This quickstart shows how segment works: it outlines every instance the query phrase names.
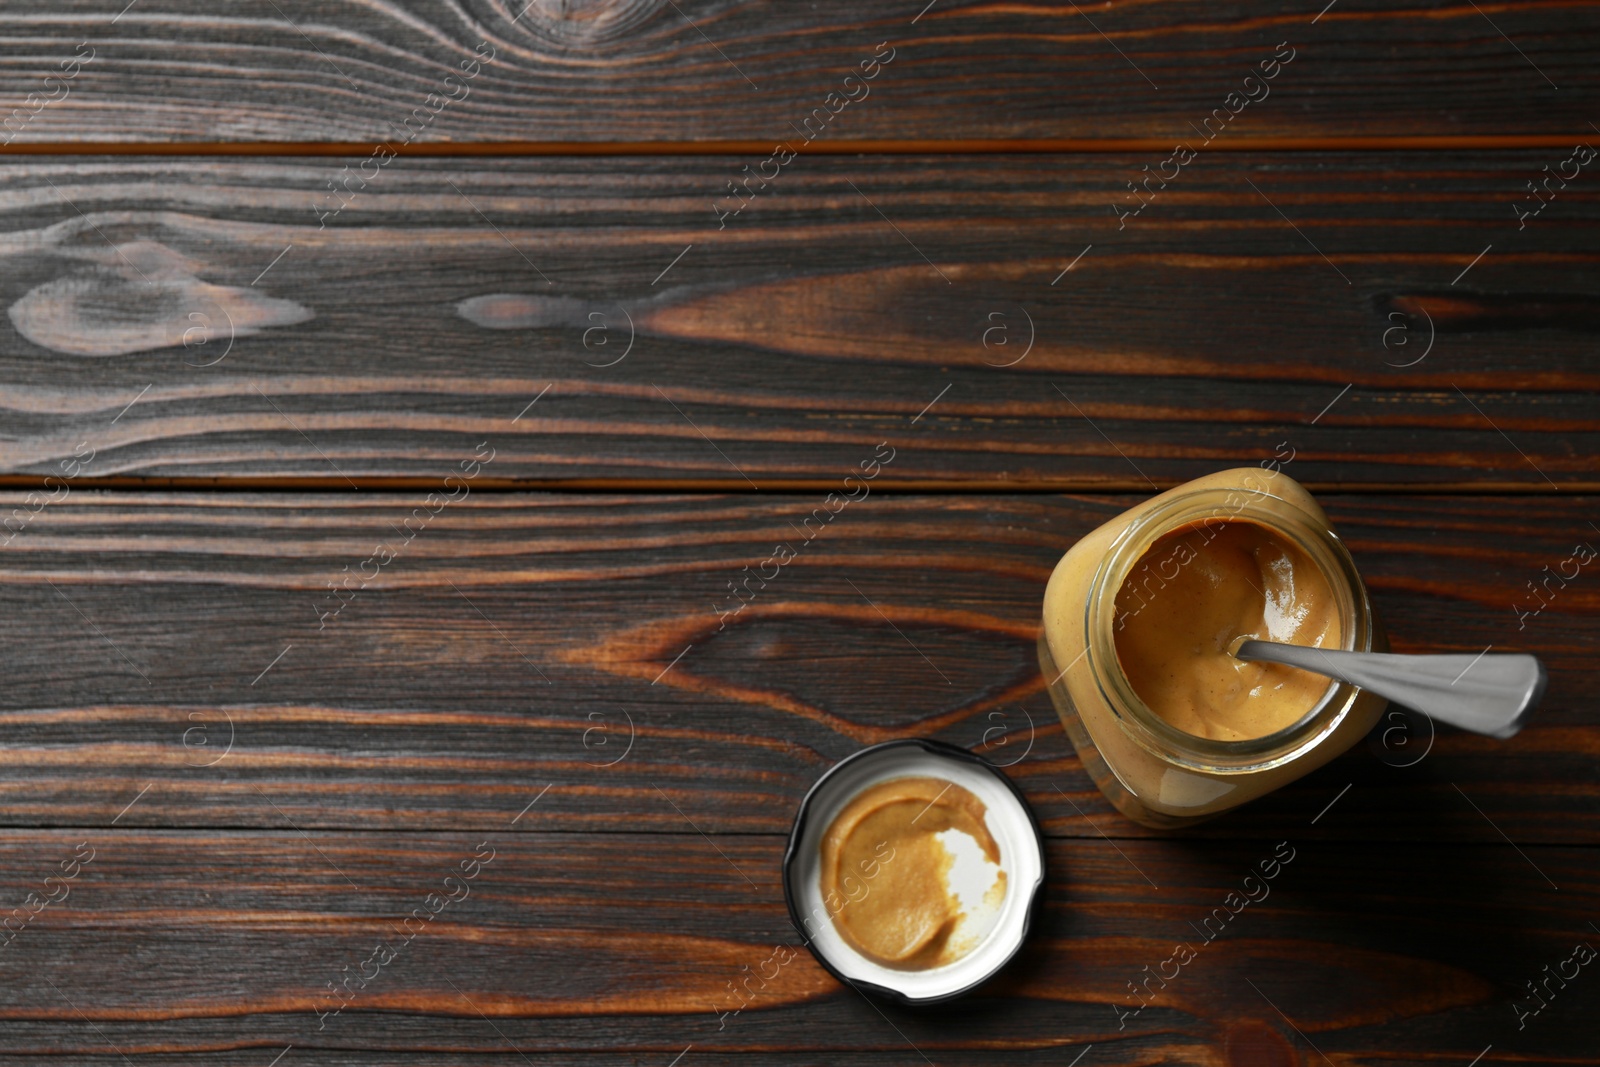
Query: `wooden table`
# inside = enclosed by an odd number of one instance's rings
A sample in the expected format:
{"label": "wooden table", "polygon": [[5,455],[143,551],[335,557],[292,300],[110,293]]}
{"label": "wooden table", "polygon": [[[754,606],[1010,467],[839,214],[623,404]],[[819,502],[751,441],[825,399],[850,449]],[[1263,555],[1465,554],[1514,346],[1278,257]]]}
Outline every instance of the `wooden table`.
{"label": "wooden table", "polygon": [[[69,1065],[958,1064],[1448,1065],[1600,1062],[1600,974],[1571,961],[1580,942],[1600,947],[1600,713],[1591,694],[1600,623],[1600,483],[1598,162],[1600,13],[1596,3],[1264,5],[692,0],[133,0],[3,4],[2,334],[0,848],[9,941],[0,952],[0,1063]],[[1188,834],[1151,833],[1118,817],[1090,783],[1050,709],[1033,651],[1044,579],[1074,538],[1153,491],[1221,467],[1271,463],[1314,488],[1345,535],[1399,651],[1536,650],[1552,671],[1545,708],[1511,743],[1400,722],[1283,792]],[[1051,877],[1026,951],[980,994],[927,1013],[874,1003],[833,981],[802,951],[769,982],[747,982],[778,945],[795,945],[777,875],[798,798],[827,766],[867,743],[923,735],[986,751],[1024,788],[1046,829]],[[1282,841],[1295,861],[1141,1011],[1132,990]],[[834,508],[853,468],[887,455],[865,498]]]}

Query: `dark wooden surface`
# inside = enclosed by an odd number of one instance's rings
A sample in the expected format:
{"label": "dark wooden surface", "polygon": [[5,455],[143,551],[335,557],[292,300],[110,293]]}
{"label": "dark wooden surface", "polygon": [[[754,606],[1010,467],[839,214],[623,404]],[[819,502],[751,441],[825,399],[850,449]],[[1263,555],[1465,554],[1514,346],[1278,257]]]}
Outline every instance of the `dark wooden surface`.
{"label": "dark wooden surface", "polygon": [[[221,1051],[260,1065],[291,1045],[286,1062],[335,1063],[359,1049],[373,1062],[442,1062],[408,1053],[450,1054],[446,1062],[519,1062],[512,1046],[539,1061],[665,1063],[692,1045],[691,1057],[831,1063],[945,1063],[1068,1062],[1092,1043],[1095,1063],[1203,1062],[1208,1050],[1261,1044],[1255,1063],[1320,1063],[1312,1046],[1341,1063],[1466,1062],[1491,1042],[1502,1059],[1545,1064],[1573,1062],[1550,1049],[1588,1047],[1594,996],[1576,984],[1519,1031],[1506,1003],[1524,977],[1566,957],[1599,906],[1593,848],[1532,848],[1541,868],[1564,888],[1556,895],[1530,870],[1497,863],[1496,850],[1435,843],[1391,846],[1291,839],[1292,863],[1208,945],[1193,930],[1278,843],[1271,838],[1247,843],[1052,841],[1047,854],[1052,874],[1030,945],[1007,973],[969,999],[933,1012],[873,1006],[799,952],[742,1011],[727,990],[794,938],[777,886],[781,838],[722,834],[714,847],[695,833],[569,834],[505,827],[521,797],[497,810],[501,827],[470,833],[390,833],[9,831],[0,835],[6,868],[37,878],[84,841],[96,852],[68,898],[15,938],[3,967],[31,975],[27,988],[0,986],[0,1048],[19,1057],[119,1049],[145,1062],[205,1062]],[[485,840],[495,852],[470,889],[405,945],[399,921]],[[1175,942],[1193,943],[1197,956],[1170,985],[1170,1001],[1119,1023],[1117,1009],[1134,1006],[1124,985],[1169,956]],[[324,986],[368,959],[379,942],[399,951],[338,1016],[317,1017],[334,1006]]]}
{"label": "dark wooden surface", "polygon": [[1512,207],[1523,184],[1562,153],[1523,151],[1202,155],[1139,216],[1120,225],[1110,206],[1158,155],[807,158],[719,231],[712,198],[745,161],[735,157],[397,161],[319,229],[339,160],[11,160],[0,218],[14,236],[0,254],[0,366],[7,377],[0,473],[45,476],[88,441],[92,476],[306,478],[348,489],[347,477],[437,480],[487,436],[499,451],[487,478],[537,483],[781,488],[831,485],[887,435],[904,445],[883,482],[924,487],[1144,488],[1289,454],[1309,485],[1596,489],[1600,370],[1593,357],[1600,292],[1600,185],[1576,182],[1521,231]]}
{"label": "dark wooden surface", "polygon": [[[7,824],[106,827],[141,787],[151,790],[117,825],[352,829],[491,829],[528,789],[552,788],[540,804],[541,827],[574,832],[640,830],[786,834],[802,794],[825,767],[864,744],[918,734],[988,751],[1023,786],[1050,834],[1073,837],[1150,835],[1116,816],[1083,772],[1050,707],[1034,655],[1042,586],[1062,548],[1139,497],[872,495],[846,508],[808,545],[796,532],[821,498],[474,494],[444,509],[406,546],[395,533],[424,495],[83,494],[50,506],[7,547],[7,582],[0,590],[0,640],[23,665],[5,687],[0,723],[13,747],[0,775]],[[1513,605],[1533,603],[1525,588],[1600,511],[1595,498],[1333,496],[1327,500],[1399,651],[1538,650],[1553,673],[1544,711],[1510,745],[1442,729],[1415,766],[1386,766],[1366,745],[1273,798],[1199,830],[1200,837],[1253,838],[1287,834],[1373,841],[1501,841],[1600,844],[1600,723],[1586,684],[1600,636],[1597,591],[1575,582],[1541,613],[1520,621]],[[800,554],[736,616],[726,587],[782,540]],[[362,567],[380,542],[403,550],[337,614],[326,584]],[[1404,765],[1430,741],[1400,732],[1381,756]],[[1302,826],[1350,782],[1353,789],[1313,831]]]}
{"label": "dark wooden surface", "polygon": [[[1600,1063],[1600,980],[1587,967],[1534,1016],[1526,985],[1600,937],[1600,710],[1592,697],[1600,582],[1587,566],[1535,614],[1531,586],[1600,536],[1597,177],[1590,162],[1523,225],[1533,183],[1597,138],[1595,3],[1250,5],[666,0],[288,0],[7,3],[0,11],[0,894],[12,928],[80,846],[95,858],[0,951],[0,1063],[161,1067],[1046,1064],[1247,1067]],[[1076,537],[1155,490],[1221,467],[1275,462],[1316,490],[1348,542],[1398,651],[1533,650],[1552,671],[1544,709],[1509,743],[1391,719],[1365,743],[1283,791],[1189,833],[1152,833],[1118,817],[1087,779],[1048,704],[1032,650],[1047,573]],[[825,768],[866,743],[929,735],[986,752],[1022,787],[1047,832],[1050,874],[1035,934],[1014,966],[972,998],[927,1013],[876,1004],[831,980],[800,947],[783,908],[777,864],[798,799]],[[483,841],[496,859],[336,1017],[328,995]],[[871,85],[737,214],[727,183],[764,161],[882,41],[895,51]],[[771,554],[861,461],[894,449],[880,476],[735,617],[727,586]],[[1295,58],[1134,217],[1130,185],[1168,158],[1286,40]],[[1194,928],[1283,840],[1297,858],[1211,945]],[[1144,1012],[1128,989],[1183,941],[1198,955]],[[401,126],[483,42],[495,54],[436,115]],[[742,1013],[731,991],[781,944],[798,954]],[[400,550],[335,616],[328,585],[364,568],[381,542]],[[456,495],[406,538],[430,492]]]}
{"label": "dark wooden surface", "polygon": [[[435,90],[458,96],[420,131],[420,142],[773,140],[784,138],[883,42],[896,50],[866,97],[830,121],[827,139],[1160,138],[1186,135],[1284,41],[1295,54],[1264,100],[1242,112],[1238,134],[1262,138],[1573,135],[1595,119],[1593,54],[1600,36],[1593,4],[1567,2],[1426,4],[1341,2],[1319,15],[1327,0],[1275,7],[1190,2],[1000,5],[962,0],[927,2],[828,0],[820,3],[520,0],[245,0],[220,10],[202,0],[142,0],[118,18],[119,3],[71,0],[36,6],[10,0],[2,7],[8,57],[0,73],[0,98],[22,100],[50,75],[85,42],[95,50],[62,99],[29,123],[16,142],[365,142],[388,137]],[[443,80],[486,41],[497,58],[461,90]]]}

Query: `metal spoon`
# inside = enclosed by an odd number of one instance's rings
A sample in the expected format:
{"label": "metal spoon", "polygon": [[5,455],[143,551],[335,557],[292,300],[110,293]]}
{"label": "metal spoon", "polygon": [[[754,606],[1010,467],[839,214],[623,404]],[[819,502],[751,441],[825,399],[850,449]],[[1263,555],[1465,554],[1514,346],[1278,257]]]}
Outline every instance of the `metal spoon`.
{"label": "metal spoon", "polygon": [[1409,655],[1330,650],[1246,638],[1231,650],[1236,659],[1279,663],[1346,682],[1461,729],[1504,739],[1516,735],[1540,700],[1548,683],[1545,668],[1537,658],[1529,654]]}

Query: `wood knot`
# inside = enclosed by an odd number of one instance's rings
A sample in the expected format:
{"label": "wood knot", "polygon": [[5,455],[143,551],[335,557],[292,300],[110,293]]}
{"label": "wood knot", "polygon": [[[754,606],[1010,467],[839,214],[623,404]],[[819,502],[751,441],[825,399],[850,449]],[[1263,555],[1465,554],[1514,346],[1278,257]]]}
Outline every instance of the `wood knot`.
{"label": "wood knot", "polygon": [[[596,47],[627,37],[660,13],[666,5],[665,0],[533,0],[517,21],[517,26],[541,39],[562,47]],[[513,0],[513,7],[519,8],[526,0]]]}
{"label": "wood knot", "polygon": [[195,272],[203,266],[154,241],[136,240],[114,246],[102,255],[103,263],[79,268],[30,289],[9,308],[9,318],[19,334],[34,344],[59,353],[81,356],[117,356],[177,347],[185,349],[184,363],[197,367],[213,366],[228,354],[235,341],[270,328],[300,324],[313,318],[311,310],[294,301],[267,296],[260,288],[217,285],[205,282]]}

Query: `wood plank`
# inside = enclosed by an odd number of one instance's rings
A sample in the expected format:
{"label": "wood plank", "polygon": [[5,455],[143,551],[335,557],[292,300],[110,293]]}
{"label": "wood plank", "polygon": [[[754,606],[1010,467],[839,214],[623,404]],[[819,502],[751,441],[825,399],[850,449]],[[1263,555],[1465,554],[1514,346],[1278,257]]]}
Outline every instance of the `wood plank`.
{"label": "wood plank", "polygon": [[7,430],[0,442],[0,472],[33,480],[76,470],[84,477],[316,479],[337,489],[388,477],[435,485],[486,437],[497,442],[491,478],[504,485],[827,487],[888,436],[900,450],[884,485],[1133,489],[1174,483],[1224,465],[1293,456],[1301,479],[1316,485],[1596,489],[1600,383],[1592,358],[1600,192],[1576,179],[1521,229],[1513,206],[1534,204],[1524,186],[1563,155],[1546,150],[1461,154],[1200,155],[1140,215],[1119,221],[1112,209],[1157,156],[803,158],[719,229],[716,199],[750,159],[398,160],[341,200],[328,191],[341,161],[12,160],[0,206],[0,377]]}
{"label": "wood plank", "polygon": [[[786,833],[802,794],[826,767],[868,742],[929,735],[989,752],[1021,785],[1054,836],[1147,835],[1112,812],[1081,769],[1046,700],[1033,648],[1045,579],[1073,540],[1141,498],[867,494],[826,524],[812,515],[822,496],[539,495],[478,492],[464,479],[453,502],[404,494],[91,493],[80,489],[41,509],[0,551],[0,637],[9,679],[0,702],[0,819],[5,825],[488,829],[542,788],[538,826],[553,829]],[[1595,498],[1325,498],[1399,651],[1534,650],[1551,668],[1549,695],[1532,725],[1510,743],[1440,729],[1436,738],[1398,734],[1375,752],[1365,744],[1272,798],[1203,827],[1200,837],[1306,836],[1411,841],[1594,843],[1600,841],[1599,718],[1590,694],[1600,595],[1584,570],[1534,615],[1527,586],[1595,540]],[[741,612],[729,588],[748,568],[774,575]],[[782,568],[767,562],[782,541],[796,556]],[[27,507],[21,494],[4,493],[0,515]]]}
{"label": "wood plank", "polygon": [[[1592,1019],[1600,984],[1574,979],[1519,1031],[1512,1000],[1595,935],[1587,922],[1600,906],[1595,849],[1532,848],[1533,859],[1562,889],[1554,892],[1509,847],[1256,840],[1238,843],[1054,841],[1049,848],[1050,876],[1029,947],[991,987],[934,1013],[874,1007],[827,976],[798,943],[776,882],[783,840],[770,836],[725,837],[714,851],[698,834],[551,834],[507,829],[508,805],[497,829],[470,834],[241,832],[5,831],[0,848],[17,896],[84,846],[94,852],[62,902],[45,909],[0,955],[0,1044],[10,1056],[123,1052],[137,1061],[250,1049],[261,1066],[288,1045],[336,1063],[354,1051],[457,1053],[471,1062],[577,1051],[626,1051],[663,1066],[675,1056],[784,1053],[810,1063],[850,1048],[863,1064],[888,1059],[987,1064],[1043,1052],[1064,1063],[1093,1043],[1095,1063],[1307,1063],[1319,1052],[1352,1067],[1428,1060],[1465,1063],[1492,1043],[1496,1062],[1593,1063]],[[473,854],[493,857],[430,922],[400,925]],[[1195,955],[1142,1012],[1127,986],[1167,960],[1181,942]],[[1253,872],[1255,901],[1202,925]],[[359,973],[339,1015],[327,985]],[[728,990],[753,973],[746,1011]],[[388,964],[363,966],[381,943],[390,949]],[[1287,858],[1264,883],[1258,869],[1276,856]]]}
{"label": "wood plank", "polygon": [[[1595,4],[1567,0],[1426,6],[1387,2],[1266,12],[1188,1],[1086,8],[1059,0],[1019,6],[943,1],[828,0],[804,5],[726,0],[491,3],[244,0],[222,14],[188,0],[142,0],[125,14],[94,0],[62,0],[48,9],[7,12],[0,89],[15,141],[486,141],[681,141],[713,138],[788,139],[820,107],[829,139],[1179,137],[1247,90],[1262,99],[1241,109],[1236,133],[1245,136],[1588,134],[1596,75],[1591,59],[1599,45]],[[893,58],[864,86],[843,80],[878,52]],[[1244,82],[1277,54],[1294,57],[1265,85]]]}

